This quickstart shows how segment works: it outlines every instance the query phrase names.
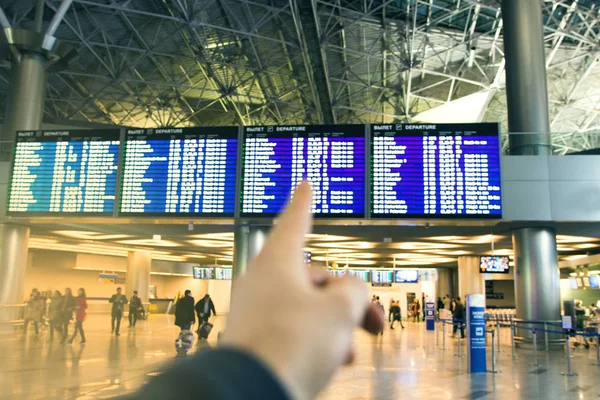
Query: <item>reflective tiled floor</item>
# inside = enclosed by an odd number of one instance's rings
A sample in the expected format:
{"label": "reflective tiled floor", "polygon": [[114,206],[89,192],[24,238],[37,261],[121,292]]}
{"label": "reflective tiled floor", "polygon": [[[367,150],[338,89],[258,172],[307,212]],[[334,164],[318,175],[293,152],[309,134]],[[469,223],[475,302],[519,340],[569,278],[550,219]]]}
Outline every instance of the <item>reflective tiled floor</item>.
{"label": "reflective tiled floor", "polygon": [[[424,331],[424,324],[409,323],[406,329],[386,330],[382,337],[374,338],[360,333],[356,335],[357,358],[354,365],[340,370],[330,385],[321,395],[319,400],[342,399],[544,399],[598,399],[600,392],[600,367],[592,366],[596,354],[595,349],[573,351],[573,369],[579,376],[566,378],[559,373],[566,370],[566,361],[561,351],[550,354],[539,352],[539,367],[531,366],[533,359],[531,350],[518,350],[519,357],[513,361],[507,336],[503,338],[503,347],[498,359],[500,374],[469,375],[466,371],[466,357],[457,358],[456,340],[447,339],[447,349],[443,352],[441,335],[437,346],[435,333]],[[110,336],[109,316],[91,316],[85,325],[88,344],[83,347],[76,342],[72,345],[48,344],[47,332],[42,332],[38,338],[31,333],[25,339],[22,334],[13,337],[0,337],[0,399],[89,399],[108,398],[134,390],[168,363],[175,360],[174,340],[178,332],[171,317],[157,315],[129,330],[125,322],[121,337]],[[223,328],[224,318],[218,318],[211,339],[199,348],[216,345],[216,333]]]}

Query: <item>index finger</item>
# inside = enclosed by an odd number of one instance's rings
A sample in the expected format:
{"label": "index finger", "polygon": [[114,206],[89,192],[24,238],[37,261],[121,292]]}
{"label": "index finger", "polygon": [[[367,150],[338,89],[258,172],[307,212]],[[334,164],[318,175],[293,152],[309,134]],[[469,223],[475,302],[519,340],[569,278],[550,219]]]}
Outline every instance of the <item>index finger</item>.
{"label": "index finger", "polygon": [[[297,188],[292,199],[279,219],[272,231],[264,247],[252,264],[254,269],[271,268],[275,265],[281,265],[280,271],[287,271],[294,274],[301,269],[298,267],[303,265],[303,259],[302,255],[305,242],[305,235],[310,232],[312,225],[311,202],[312,204],[312,190],[310,184],[304,180]],[[308,271],[302,271],[304,276],[308,277]]]}

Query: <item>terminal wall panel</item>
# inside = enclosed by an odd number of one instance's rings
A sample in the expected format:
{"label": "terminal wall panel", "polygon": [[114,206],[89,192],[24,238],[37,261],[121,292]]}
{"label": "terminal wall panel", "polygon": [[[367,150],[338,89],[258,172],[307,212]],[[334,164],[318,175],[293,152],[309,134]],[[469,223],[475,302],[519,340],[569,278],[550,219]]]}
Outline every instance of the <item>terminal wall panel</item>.
{"label": "terminal wall panel", "polygon": [[551,181],[550,189],[550,193],[552,216],[552,220],[557,221],[600,221],[600,208],[598,200],[600,197],[600,180],[590,181],[574,180],[570,181],[564,180],[559,181]]}
{"label": "terminal wall panel", "polygon": [[583,181],[587,180],[596,181],[600,181],[600,156],[590,155],[581,155],[579,156],[555,156],[549,157],[549,179],[553,181],[559,181],[564,180],[569,181],[578,180]]}
{"label": "terminal wall panel", "polygon": [[549,179],[548,157],[542,156],[503,156],[501,164],[501,174],[503,182],[510,181],[548,181]]}

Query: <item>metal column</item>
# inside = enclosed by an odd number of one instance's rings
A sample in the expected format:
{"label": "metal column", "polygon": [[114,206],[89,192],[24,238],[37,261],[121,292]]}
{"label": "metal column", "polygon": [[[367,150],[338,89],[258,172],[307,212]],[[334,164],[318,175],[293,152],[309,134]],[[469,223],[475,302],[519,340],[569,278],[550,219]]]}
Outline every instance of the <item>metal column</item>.
{"label": "metal column", "polygon": [[33,52],[26,52],[21,55],[20,61],[13,59],[11,64],[11,79],[6,110],[4,127],[2,133],[2,160],[9,160],[13,145],[5,146],[5,142],[13,142],[16,130],[40,130],[44,111],[47,77],[46,64],[47,60],[44,55]]}
{"label": "metal column", "polygon": [[146,250],[137,250],[128,252],[128,264],[126,276],[126,284],[125,293],[128,299],[132,298],[133,290],[137,291],[139,296],[143,303],[147,303],[149,300],[149,295],[150,275],[152,260],[151,252]]}
{"label": "metal column", "polygon": [[235,228],[234,237],[234,249],[233,272],[234,278],[241,276],[245,273],[249,264],[258,254],[262,248],[268,236],[268,227],[264,226],[241,225]]}
{"label": "metal column", "polygon": [[[540,1],[523,1],[503,0],[502,4],[505,59],[506,63],[506,80],[509,127],[510,132],[533,132],[539,134],[511,135],[509,140],[511,155],[552,155],[549,121],[542,11]],[[513,247],[515,259],[515,296],[518,318],[529,320],[560,320],[560,289],[555,230],[541,227],[516,229],[513,233]]]}
{"label": "metal column", "polygon": [[480,258],[473,256],[458,256],[458,274],[459,286],[457,295],[461,297],[464,301],[469,294],[481,294],[485,295],[485,286],[484,275],[480,273]]}
{"label": "metal column", "polygon": [[29,237],[30,233],[29,227],[9,224],[0,224],[0,321],[6,321],[15,320],[17,310],[14,306],[23,302],[25,293],[24,292],[25,273],[27,262]]}
{"label": "metal column", "polygon": [[517,317],[526,320],[560,320],[560,274],[559,276],[555,231],[550,228],[523,228],[513,231],[513,245],[515,264],[515,294]]}
{"label": "metal column", "polygon": [[511,0],[503,0],[502,5],[504,46],[506,66],[506,86],[509,128],[509,132],[531,132],[539,134],[515,135],[510,135],[509,142],[511,154],[518,155],[544,155],[553,154],[549,134],[549,119],[547,85],[541,2],[536,0],[519,1]]}

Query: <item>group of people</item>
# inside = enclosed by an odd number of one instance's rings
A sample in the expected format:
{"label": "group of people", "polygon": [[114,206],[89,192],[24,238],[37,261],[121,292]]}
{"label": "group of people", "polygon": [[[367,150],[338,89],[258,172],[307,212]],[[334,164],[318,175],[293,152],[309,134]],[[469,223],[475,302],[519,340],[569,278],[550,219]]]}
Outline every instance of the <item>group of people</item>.
{"label": "group of people", "polygon": [[182,331],[189,330],[195,324],[197,316],[199,326],[198,330],[203,322],[208,322],[211,316],[216,314],[214,303],[209,294],[207,294],[196,303],[192,295],[190,290],[186,290],[183,297],[178,300],[175,305],[175,325],[179,326]]}
{"label": "group of people", "polygon": [[[73,296],[72,292],[70,288],[66,288],[64,296],[60,291],[56,290],[49,298],[43,295],[39,290],[34,288],[31,293],[26,303],[24,322],[24,331],[26,334],[30,324],[34,325],[35,334],[39,336],[39,325],[45,323],[47,317],[50,335],[49,340],[53,341],[55,331],[60,337],[60,343],[72,343],[78,333],[80,334],[82,344],[86,343],[85,334],[83,328],[83,321],[85,320],[87,305],[87,299],[85,291],[83,288],[78,289],[77,297]],[[70,338],[68,338],[68,326],[75,312],[75,328]]]}
{"label": "group of people", "polygon": [[108,302],[112,304],[111,313],[111,334],[115,334],[116,336],[120,336],[120,331],[121,321],[124,311],[125,305],[129,304],[129,328],[135,327],[138,318],[144,318],[144,311],[141,299],[138,295],[138,292],[134,290],[130,302],[122,292],[122,288],[117,288],[116,294],[112,295]]}

